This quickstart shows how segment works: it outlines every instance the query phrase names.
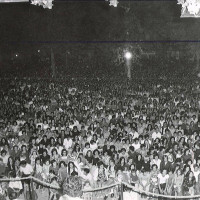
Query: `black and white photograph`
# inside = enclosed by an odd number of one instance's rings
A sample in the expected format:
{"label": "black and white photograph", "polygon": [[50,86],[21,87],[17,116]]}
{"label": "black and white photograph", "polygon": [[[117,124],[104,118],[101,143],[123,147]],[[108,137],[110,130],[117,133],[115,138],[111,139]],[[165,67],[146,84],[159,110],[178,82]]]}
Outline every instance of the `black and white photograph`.
{"label": "black and white photograph", "polygon": [[175,199],[188,200],[200,200],[200,0],[0,0],[0,200],[171,200]]}

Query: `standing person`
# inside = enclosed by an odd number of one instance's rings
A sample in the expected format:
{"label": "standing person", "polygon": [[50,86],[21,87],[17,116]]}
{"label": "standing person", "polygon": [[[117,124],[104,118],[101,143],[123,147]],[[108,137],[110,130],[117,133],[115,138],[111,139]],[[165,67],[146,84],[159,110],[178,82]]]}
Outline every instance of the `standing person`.
{"label": "standing person", "polygon": [[172,195],[172,193],[174,182],[174,175],[172,171],[170,170],[168,174],[169,174],[169,176],[166,187],[166,194],[168,195]]}
{"label": "standing person", "polygon": [[175,195],[180,196],[182,195],[182,186],[184,178],[184,175],[182,174],[180,169],[179,168],[176,172],[174,179],[174,187]]}
{"label": "standing person", "polygon": [[51,162],[50,171],[51,169],[54,173],[56,177],[58,174],[58,172],[59,168],[57,163],[56,160],[52,160]]}
{"label": "standing person", "polygon": [[159,193],[162,194],[166,194],[166,191],[167,187],[166,187],[168,179],[169,179],[169,175],[167,174],[167,170],[165,169],[161,172],[163,173],[158,174],[158,183]]}
{"label": "standing person", "polygon": [[136,170],[140,171],[144,165],[144,161],[142,155],[140,154],[138,154],[135,161]]}
{"label": "standing person", "polygon": [[25,177],[32,176],[34,171],[32,166],[29,164],[24,160],[22,162],[21,160],[20,167],[19,171],[21,175],[21,177]]}
{"label": "standing person", "polygon": [[9,172],[14,172],[15,174],[15,168],[14,161],[13,157],[10,156],[8,159],[7,170],[7,174],[11,173]]}
{"label": "standing person", "polygon": [[[54,189],[50,189],[49,198],[49,200],[57,200],[59,196],[58,191],[59,190]],[[59,187],[58,180],[57,182],[57,177],[54,177],[52,178],[50,184],[51,182],[51,186],[55,187]]]}
{"label": "standing person", "polygon": [[[35,177],[40,180],[42,180],[42,176],[43,168],[41,164],[42,164],[40,158],[38,158],[40,157],[36,158],[35,162],[34,177]],[[40,188],[39,187],[39,184],[36,184],[36,189]]]}
{"label": "standing person", "polygon": [[[8,195],[8,196],[10,199],[14,199],[18,198],[21,193],[23,188],[22,185],[21,181],[10,181],[8,187],[7,191]],[[9,178],[14,179],[12,178],[17,178],[14,172],[10,172],[9,174]]]}
{"label": "standing person", "polygon": [[[28,177],[33,175],[34,172],[33,167],[24,160],[22,162],[21,160],[19,172],[22,178]],[[28,179],[29,180],[22,181],[23,186],[24,190],[25,199],[28,199],[28,196],[30,196],[30,187],[28,187],[28,185],[30,186],[30,180]]]}
{"label": "standing person", "polygon": [[0,178],[4,177],[6,174],[6,166],[3,162],[3,160],[4,159],[0,158]]}
{"label": "standing person", "polygon": [[50,168],[51,164],[50,166],[50,161],[48,160],[46,160],[42,167],[42,174],[41,174],[44,181],[49,181],[49,176]]}
{"label": "standing person", "polygon": [[154,156],[153,154],[153,159],[150,164],[151,164],[151,166],[154,164],[156,164],[158,168],[159,171],[160,169],[161,159],[160,161],[159,156],[160,155],[156,154]]}
{"label": "standing person", "polygon": [[97,164],[98,166],[94,172],[94,181],[97,181],[97,186],[99,187],[103,187],[101,186],[105,185],[108,180],[108,174],[107,170],[104,166],[103,162],[101,161]]}
{"label": "standing person", "polygon": [[193,196],[195,193],[196,179],[195,181],[194,173],[191,171],[190,171],[188,176],[184,179],[183,186],[184,195],[187,195],[185,196],[189,195]]}
{"label": "standing person", "polygon": [[67,164],[63,161],[62,160],[59,164],[58,177],[59,180],[62,184],[63,182],[68,176],[68,171],[66,165]]}
{"label": "standing person", "polygon": [[114,183],[116,176],[116,168],[115,161],[112,159],[110,159],[108,167],[107,166],[108,172],[108,177],[112,184],[113,183]]}
{"label": "standing person", "polygon": [[150,184],[149,191],[153,193],[158,193],[158,173],[159,175],[158,166],[155,164],[153,164],[152,167],[152,169],[150,173]]}
{"label": "standing person", "polygon": [[150,175],[147,171],[141,170],[141,173],[140,171],[138,176],[139,180],[139,189],[146,191],[149,191],[149,185]]}
{"label": "standing person", "polygon": [[171,164],[168,160],[168,156],[166,155],[164,155],[163,159],[160,164],[160,169],[162,172],[165,168],[168,172],[171,168]]}

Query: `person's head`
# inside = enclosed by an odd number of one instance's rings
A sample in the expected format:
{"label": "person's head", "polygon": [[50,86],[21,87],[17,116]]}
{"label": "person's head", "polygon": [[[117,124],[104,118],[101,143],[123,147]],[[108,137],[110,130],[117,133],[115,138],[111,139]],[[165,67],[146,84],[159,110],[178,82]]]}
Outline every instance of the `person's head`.
{"label": "person's head", "polygon": [[94,157],[95,156],[99,156],[99,152],[96,148],[93,152]]}
{"label": "person's head", "polygon": [[115,166],[115,161],[112,159],[111,158],[109,162],[110,166]]}
{"label": "person's head", "polygon": [[[25,152],[27,151],[26,145],[22,145],[21,148],[22,151]],[[16,150],[17,152],[17,149]]]}
{"label": "person's head", "polygon": [[48,160],[47,159],[45,163],[47,166],[50,165],[50,161]]}
{"label": "person's head", "polygon": [[134,158],[130,157],[128,159],[128,163],[130,166],[133,162],[133,159]]}
{"label": "person's head", "polygon": [[191,169],[189,165],[185,165],[184,168],[184,172],[187,173],[190,171],[191,171]]}
{"label": "person's head", "polygon": [[158,167],[156,164],[153,164],[152,167],[152,171],[155,171],[153,172],[157,171]]}
{"label": "person's head", "polygon": [[154,154],[153,158],[156,160],[160,159],[159,158],[158,154]]}
{"label": "person's head", "polygon": [[177,151],[177,155],[182,155],[182,153],[181,149],[178,149]]}
{"label": "person's head", "polygon": [[52,149],[51,154],[52,152],[52,156],[54,156],[58,154],[57,149],[53,148],[55,149]]}
{"label": "person's head", "polygon": [[74,163],[70,161],[68,164],[68,166],[70,169],[74,169],[75,167]]}
{"label": "person's head", "polygon": [[125,165],[125,158],[123,157],[121,157],[119,163],[120,161],[120,165]]}
{"label": "person's head", "polygon": [[33,150],[32,152],[32,156],[37,156],[37,151]]}
{"label": "person's head", "polygon": [[11,155],[8,159],[8,163],[13,164],[14,164],[14,160],[12,156]]}
{"label": "person's head", "polygon": [[59,167],[62,168],[66,167],[66,163],[63,161],[62,160],[59,164]]}
{"label": "person's head", "polygon": [[88,143],[85,143],[85,148],[88,149],[90,148],[90,143],[86,142]]}
{"label": "person's head", "polygon": [[61,153],[62,156],[67,156],[67,150],[65,149],[63,149]]}
{"label": "person's head", "polygon": [[88,168],[83,168],[83,172],[86,176],[87,175],[90,173],[90,169]]}
{"label": "person's head", "polygon": [[184,152],[185,155],[189,155],[189,149],[185,149]]}
{"label": "person's head", "polygon": [[14,171],[10,171],[8,174],[8,178],[16,178],[16,173]]}
{"label": "person's head", "polygon": [[42,154],[43,156],[47,156],[47,151],[48,150],[44,149]]}
{"label": "person's head", "polygon": [[176,172],[176,173],[179,177],[182,173],[182,172],[180,168],[178,168]]}
{"label": "person's head", "polygon": [[130,165],[130,170],[133,171],[131,170],[136,170],[135,167],[135,165],[133,164]]}
{"label": "person's head", "polygon": [[110,146],[110,151],[113,152],[115,151],[115,146],[113,145]]}
{"label": "person's head", "polygon": [[35,160],[35,164],[40,165],[41,165],[41,161],[39,157],[38,156]]}
{"label": "person's head", "polygon": [[137,155],[137,159],[138,161],[142,160],[142,155],[140,154]]}
{"label": "person's head", "polygon": [[15,166],[19,166],[20,164],[20,159],[21,158],[17,157],[15,159]]}
{"label": "person's head", "polygon": [[98,168],[101,170],[103,170],[104,169],[104,165],[102,161],[99,161],[97,164]]}
{"label": "person's head", "polygon": [[121,151],[122,154],[125,154],[126,153],[126,149],[124,148],[122,148]]}
{"label": "person's head", "polygon": [[199,169],[198,165],[194,165],[194,170],[195,172],[199,171]]}
{"label": "person's head", "polygon": [[90,150],[88,150],[86,154],[87,157],[92,157],[92,151]]}
{"label": "person's head", "polygon": [[1,156],[4,157],[7,153],[7,151],[3,149],[1,152]]}
{"label": "person's head", "polygon": [[20,162],[20,166],[24,168],[25,168],[27,164],[28,163],[24,160]]}
{"label": "person's head", "polygon": [[167,173],[167,170],[165,169],[162,170],[162,174],[164,177]]}
{"label": "person's head", "polygon": [[54,167],[57,167],[57,163],[55,159],[51,161],[51,165]]}
{"label": "person's head", "polygon": [[85,181],[84,187],[86,188],[91,187],[90,182],[89,181]]}
{"label": "person's head", "polygon": [[173,171],[170,169],[168,172],[169,176],[172,176],[173,175]]}

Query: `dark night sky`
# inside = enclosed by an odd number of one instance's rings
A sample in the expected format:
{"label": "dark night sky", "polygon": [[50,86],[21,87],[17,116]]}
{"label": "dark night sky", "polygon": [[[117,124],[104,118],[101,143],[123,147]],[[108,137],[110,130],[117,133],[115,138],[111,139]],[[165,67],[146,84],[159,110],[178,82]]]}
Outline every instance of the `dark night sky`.
{"label": "dark night sky", "polygon": [[[116,8],[108,6],[108,2],[101,1],[91,2],[86,2],[55,2],[52,10],[46,10],[40,7],[34,6],[27,3],[16,4],[0,4],[0,34],[1,42],[22,41],[105,41],[128,40],[196,40],[200,39],[200,19],[180,19],[180,6],[174,1],[160,1],[124,2],[120,2],[119,6]],[[121,7],[130,7],[130,11],[126,13],[124,8]],[[127,36],[127,31],[129,32],[129,36]]]}
{"label": "dark night sky", "polygon": [[[33,49],[52,46],[55,45],[58,51],[66,51],[65,46],[78,49],[83,52],[93,45],[84,42],[97,42],[95,48],[98,53],[98,46],[103,50],[113,46],[112,42],[121,40],[120,45],[127,45],[121,41],[158,41],[191,40],[200,40],[200,19],[188,18],[180,19],[181,8],[175,0],[169,0],[167,1],[121,1],[117,8],[111,7],[104,1],[71,1],[55,2],[52,10],[44,9],[40,7],[31,5],[28,3],[0,4],[0,55],[10,55],[10,52],[15,52],[20,51],[28,54]],[[150,47],[149,43],[142,43],[141,45],[146,48]],[[151,49],[158,46],[157,42]],[[78,44],[85,43],[81,46]],[[77,42],[75,43],[68,43],[70,42]]]}

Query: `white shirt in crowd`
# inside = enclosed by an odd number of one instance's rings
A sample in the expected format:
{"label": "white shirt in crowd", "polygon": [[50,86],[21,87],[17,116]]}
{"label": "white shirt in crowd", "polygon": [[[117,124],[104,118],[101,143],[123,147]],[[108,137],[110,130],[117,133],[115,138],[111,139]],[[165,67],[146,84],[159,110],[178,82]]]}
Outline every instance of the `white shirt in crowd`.
{"label": "white shirt in crowd", "polygon": [[13,188],[21,190],[23,189],[21,181],[10,181],[9,184],[8,188],[9,186],[9,188]]}
{"label": "white shirt in crowd", "polygon": [[151,165],[156,164],[158,168],[159,169],[160,169],[160,165],[161,161],[160,159],[156,160],[157,159],[153,159],[151,162]]}
{"label": "white shirt in crowd", "polygon": [[162,184],[166,183],[168,178],[169,178],[169,175],[167,173],[164,177],[161,173],[157,175],[159,176],[158,177],[160,184]]}
{"label": "white shirt in crowd", "polygon": [[29,175],[33,172],[33,168],[30,164],[26,164],[26,166],[24,167],[20,166],[20,172],[21,172],[25,175]]}
{"label": "white shirt in crowd", "polygon": [[7,166],[9,156],[7,155],[3,156],[0,157],[1,158],[2,158],[4,164]]}
{"label": "white shirt in crowd", "polygon": [[69,139],[65,138],[63,144],[64,145],[66,149],[68,149],[72,147],[72,142],[73,144],[72,139]]}
{"label": "white shirt in crowd", "polygon": [[132,145],[136,151],[137,150],[140,148],[140,143],[137,144],[133,143]]}
{"label": "white shirt in crowd", "polygon": [[98,148],[97,144],[95,143],[91,144],[90,145],[90,149],[93,151]]}
{"label": "white shirt in crowd", "polygon": [[161,133],[159,132],[153,132],[152,137],[153,141],[154,140],[157,138],[161,139]]}

